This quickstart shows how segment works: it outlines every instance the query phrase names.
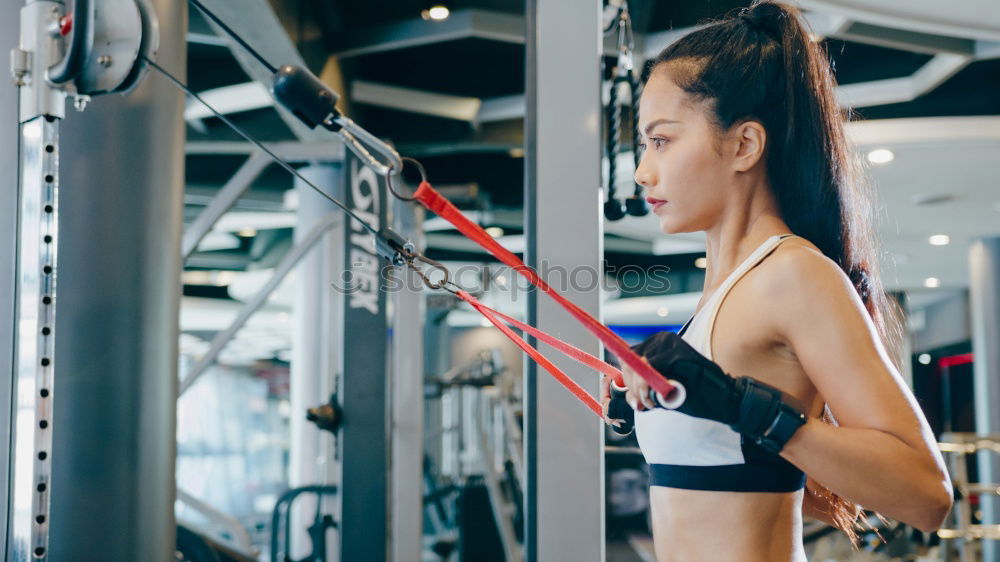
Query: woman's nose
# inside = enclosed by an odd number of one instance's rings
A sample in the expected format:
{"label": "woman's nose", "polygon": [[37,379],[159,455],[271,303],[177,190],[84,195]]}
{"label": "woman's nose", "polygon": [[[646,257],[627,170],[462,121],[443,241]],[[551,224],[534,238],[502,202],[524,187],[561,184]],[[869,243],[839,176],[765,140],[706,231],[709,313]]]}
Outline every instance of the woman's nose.
{"label": "woman's nose", "polygon": [[634,179],[636,183],[644,187],[649,188],[655,184],[655,179],[648,165],[645,165],[645,154],[643,154],[640,159],[634,175]]}

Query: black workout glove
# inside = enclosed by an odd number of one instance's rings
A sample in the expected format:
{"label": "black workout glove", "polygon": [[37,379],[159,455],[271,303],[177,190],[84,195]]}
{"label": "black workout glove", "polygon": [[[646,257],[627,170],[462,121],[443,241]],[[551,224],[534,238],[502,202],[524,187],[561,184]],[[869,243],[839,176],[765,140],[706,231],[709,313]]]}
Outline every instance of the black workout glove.
{"label": "black workout glove", "polygon": [[[607,412],[608,419],[619,421],[618,425],[611,425],[612,430],[621,435],[630,435],[634,428],[634,417],[635,411],[632,406],[628,404],[626,397],[627,388],[618,388],[612,380],[610,387],[610,399]],[[645,355],[653,346],[657,334],[649,338],[638,344],[631,346],[631,350],[641,357]],[[654,396],[654,402],[658,404],[655,400]]]}
{"label": "black workout glove", "polygon": [[[660,332],[631,348],[647,360],[661,375],[683,385],[684,401],[674,409],[685,414],[724,423],[770,452],[777,453],[806,420],[804,415],[782,401],[780,391],[748,377],[730,377],[716,364],[701,354],[674,332]],[[615,404],[616,392],[612,387],[612,403],[609,407],[609,417],[613,418],[612,407],[620,416],[621,404]],[[675,396],[665,397],[653,396],[654,402],[661,407]],[[624,391],[619,401],[624,403]]]}

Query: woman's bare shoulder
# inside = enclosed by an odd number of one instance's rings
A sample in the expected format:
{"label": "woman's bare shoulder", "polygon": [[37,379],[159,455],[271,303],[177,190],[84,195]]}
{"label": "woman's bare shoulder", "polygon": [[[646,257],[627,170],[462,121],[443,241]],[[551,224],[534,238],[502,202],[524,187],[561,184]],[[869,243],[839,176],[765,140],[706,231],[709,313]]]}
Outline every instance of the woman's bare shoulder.
{"label": "woman's bare shoulder", "polygon": [[[853,285],[845,272],[835,261],[827,256],[811,242],[801,237],[796,237],[783,241],[760,265],[760,285],[773,296],[789,295],[789,291],[820,298],[831,291],[848,289],[853,294]],[[824,294],[816,294],[817,289],[823,289]]]}
{"label": "woman's bare shoulder", "polygon": [[783,242],[765,259],[756,268],[753,284],[753,298],[768,305],[761,325],[768,327],[775,338],[788,343],[788,333],[802,329],[803,325],[821,320],[828,326],[872,331],[874,327],[860,298],[848,276],[836,262],[825,255],[812,243],[802,238],[791,238]]}
{"label": "woman's bare shoulder", "polygon": [[823,298],[830,295],[831,291],[839,293],[840,298],[844,296],[843,290],[854,294],[853,286],[849,278],[835,261],[823,254],[821,250],[808,240],[800,237],[786,239],[780,244],[752,270],[752,290],[755,298],[766,299],[770,302],[776,304],[789,301],[791,297]]}

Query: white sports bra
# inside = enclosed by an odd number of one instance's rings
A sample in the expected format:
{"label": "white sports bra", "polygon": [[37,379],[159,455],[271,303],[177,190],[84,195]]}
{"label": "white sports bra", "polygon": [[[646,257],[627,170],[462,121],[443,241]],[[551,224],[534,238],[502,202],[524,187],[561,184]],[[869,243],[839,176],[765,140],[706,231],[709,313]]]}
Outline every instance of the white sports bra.
{"label": "white sports bra", "polygon": [[[650,468],[650,485],[701,490],[756,492],[788,492],[803,488],[805,481],[804,473],[778,455],[770,453],[749,441],[723,423],[694,417],[672,410],[654,409],[635,412],[635,430],[639,445]],[[783,241],[796,235],[785,234],[769,237],[735,269],[695,315],[679,331],[683,339],[707,358],[712,359],[711,334],[720,305],[735,283],[769,254]]]}

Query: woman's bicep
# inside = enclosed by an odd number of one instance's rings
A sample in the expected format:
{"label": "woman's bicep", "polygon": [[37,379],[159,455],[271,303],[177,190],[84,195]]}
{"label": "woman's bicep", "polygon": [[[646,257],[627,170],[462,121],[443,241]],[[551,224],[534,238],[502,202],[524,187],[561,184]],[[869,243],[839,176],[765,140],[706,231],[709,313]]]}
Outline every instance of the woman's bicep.
{"label": "woman's bicep", "polygon": [[779,283],[781,287],[774,301],[778,334],[794,352],[803,370],[826,401],[841,426],[877,429],[891,434],[913,446],[928,445],[933,438],[911,393],[889,357],[873,323],[851,283],[835,263],[804,248],[796,248],[794,252],[788,252],[778,264],[783,271]]}

